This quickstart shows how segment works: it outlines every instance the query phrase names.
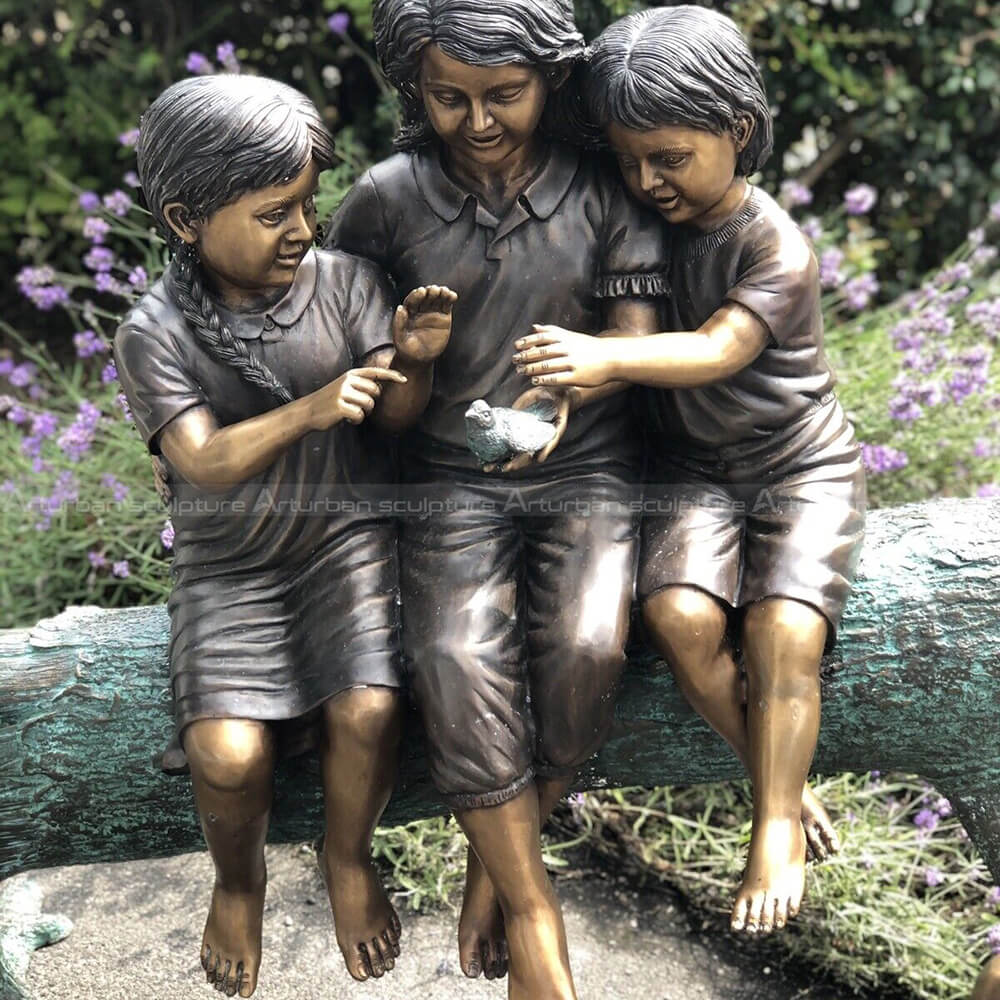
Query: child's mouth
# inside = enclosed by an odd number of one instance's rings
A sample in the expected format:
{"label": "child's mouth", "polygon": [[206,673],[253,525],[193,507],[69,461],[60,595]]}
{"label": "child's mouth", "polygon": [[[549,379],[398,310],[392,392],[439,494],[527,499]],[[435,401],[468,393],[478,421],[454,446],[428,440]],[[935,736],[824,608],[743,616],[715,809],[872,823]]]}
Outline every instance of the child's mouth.
{"label": "child's mouth", "polygon": [[499,143],[503,136],[502,132],[494,135],[483,137],[479,137],[467,136],[467,141],[480,148],[489,148]]}
{"label": "child's mouth", "polygon": [[669,198],[655,198],[654,200],[657,206],[660,211],[667,211],[676,207],[679,202],[679,195],[675,195]]}

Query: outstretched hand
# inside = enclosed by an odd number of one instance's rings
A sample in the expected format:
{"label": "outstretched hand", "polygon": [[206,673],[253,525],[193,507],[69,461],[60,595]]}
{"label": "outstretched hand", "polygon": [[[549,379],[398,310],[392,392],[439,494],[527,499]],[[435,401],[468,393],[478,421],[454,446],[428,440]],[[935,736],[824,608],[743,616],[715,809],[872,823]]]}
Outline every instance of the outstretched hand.
{"label": "outstretched hand", "polygon": [[567,428],[570,411],[570,401],[568,393],[562,390],[539,387],[530,389],[520,395],[512,405],[513,409],[526,410],[541,402],[549,402],[555,407],[556,417],[553,423],[555,430],[553,437],[545,447],[534,453],[520,453],[501,465],[489,464],[483,467],[485,472],[501,471],[505,473],[522,469],[532,464],[543,464],[560,442]]}
{"label": "outstretched hand", "polygon": [[611,341],[588,335],[569,331],[556,326],[535,324],[532,334],[516,341],[515,346],[518,352],[513,359],[518,372],[531,378],[532,384],[538,386],[558,386],[597,387],[614,380]]}
{"label": "outstretched hand", "polygon": [[365,367],[349,370],[335,380],[310,395],[313,429],[324,430],[343,420],[353,424],[360,424],[372,411],[381,393],[381,383],[386,381],[405,384],[407,380],[402,374],[391,369],[376,367]]}
{"label": "outstretched hand", "polygon": [[394,314],[392,327],[393,341],[398,356],[408,362],[422,364],[433,362],[444,350],[450,338],[453,306],[458,297],[455,292],[444,286],[431,285],[418,287],[410,292]]}

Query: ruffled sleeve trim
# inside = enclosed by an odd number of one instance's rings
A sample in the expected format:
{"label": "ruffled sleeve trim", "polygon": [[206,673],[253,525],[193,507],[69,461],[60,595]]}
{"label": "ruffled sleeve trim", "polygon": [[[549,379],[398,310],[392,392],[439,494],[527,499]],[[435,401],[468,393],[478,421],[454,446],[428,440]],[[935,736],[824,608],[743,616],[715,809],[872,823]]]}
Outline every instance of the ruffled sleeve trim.
{"label": "ruffled sleeve trim", "polygon": [[670,291],[666,273],[631,274],[618,274],[604,275],[598,280],[594,293],[597,298],[642,297],[669,297]]}

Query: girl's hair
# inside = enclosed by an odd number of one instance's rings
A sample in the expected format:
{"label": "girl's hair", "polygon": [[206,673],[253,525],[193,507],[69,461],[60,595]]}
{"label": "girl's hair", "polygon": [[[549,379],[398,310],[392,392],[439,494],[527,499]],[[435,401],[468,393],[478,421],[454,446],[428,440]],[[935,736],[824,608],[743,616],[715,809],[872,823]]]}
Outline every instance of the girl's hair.
{"label": "girl's hair", "polygon": [[333,140],[314,105],[303,94],[277,81],[256,77],[224,74],[186,78],[163,91],[141,118],[137,146],[138,172],[144,200],[174,253],[172,294],[201,345],[216,360],[237,370],[243,380],[267,390],[280,403],[291,401],[291,394],[223,323],[208,292],[195,249],[184,244],[169,226],[163,210],[174,201],[183,205],[190,219],[204,219],[251,191],[291,182],[314,159],[322,170],[333,164]]}
{"label": "girl's hair", "polygon": [[[384,74],[400,93],[404,121],[394,143],[399,150],[413,150],[430,142],[435,136],[420,95],[418,83],[423,49],[430,44],[437,44],[448,57],[474,66],[496,66],[513,63],[529,65],[538,69],[553,83],[583,60],[588,49],[575,23],[572,0],[373,0],[373,25],[376,49]],[[545,133],[579,143],[584,124],[576,88],[567,83],[550,93],[541,126]]]}
{"label": "girl's hair", "polygon": [[602,128],[611,122],[639,131],[674,125],[703,129],[718,135],[737,133],[740,119],[749,115],[755,125],[747,146],[737,158],[736,173],[749,176],[764,165],[773,147],[773,125],[761,74],[744,37],[731,19],[709,9],[690,5],[652,9],[629,15],[607,28],[594,43],[585,90],[587,107],[593,120]]}

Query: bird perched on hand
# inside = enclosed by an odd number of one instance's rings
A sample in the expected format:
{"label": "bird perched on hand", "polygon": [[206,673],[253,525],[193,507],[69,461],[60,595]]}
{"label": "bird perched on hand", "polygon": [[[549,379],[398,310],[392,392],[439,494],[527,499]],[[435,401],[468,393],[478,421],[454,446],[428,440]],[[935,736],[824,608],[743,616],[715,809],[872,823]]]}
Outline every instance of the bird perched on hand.
{"label": "bird perched on hand", "polygon": [[517,454],[537,452],[546,446],[557,432],[552,420],[557,416],[555,405],[546,403],[537,403],[523,411],[505,407],[492,407],[485,400],[479,399],[471,403],[465,414],[466,435],[470,449],[483,465],[505,462]]}

